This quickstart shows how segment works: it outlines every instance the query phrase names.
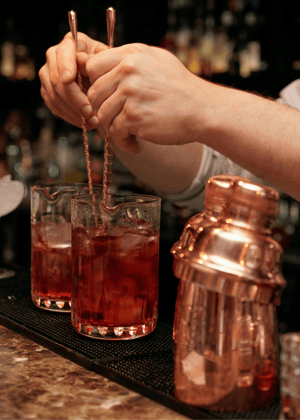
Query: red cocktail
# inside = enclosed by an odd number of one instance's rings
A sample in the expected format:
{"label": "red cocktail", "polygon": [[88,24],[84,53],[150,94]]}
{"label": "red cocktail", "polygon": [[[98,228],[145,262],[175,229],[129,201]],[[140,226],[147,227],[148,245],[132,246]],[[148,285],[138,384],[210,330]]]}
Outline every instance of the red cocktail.
{"label": "red cocktail", "polygon": [[[71,286],[72,268],[71,245],[72,232],[71,219],[71,201],[74,196],[87,194],[89,190],[88,184],[62,183],[55,184],[35,185],[31,187],[31,296],[34,304],[40,308],[52,311],[67,312],[71,312]],[[93,191],[102,191],[102,187],[94,186]]]}
{"label": "red cocktail", "polygon": [[39,306],[42,304],[47,309],[52,307],[54,301],[58,309],[64,310],[65,306],[70,310],[69,302],[71,301],[71,262],[71,223],[58,224],[47,222],[39,222],[35,224],[32,222],[31,230],[32,234],[31,265],[31,280],[32,300]]}
{"label": "red cocktail", "polygon": [[[158,297],[159,230],[153,226],[152,221],[145,221],[136,217],[128,219],[118,219],[115,214],[113,219],[97,226],[85,226],[77,220],[83,212],[72,209],[73,230],[72,235],[73,280],[72,293],[72,322],[75,329],[80,333],[94,338],[115,339],[128,339],[135,338],[148,334],[155,328],[157,321]],[[99,217],[100,209],[94,207],[95,213]],[[90,222],[95,222],[91,212]],[[142,203],[134,204],[139,207]]]}

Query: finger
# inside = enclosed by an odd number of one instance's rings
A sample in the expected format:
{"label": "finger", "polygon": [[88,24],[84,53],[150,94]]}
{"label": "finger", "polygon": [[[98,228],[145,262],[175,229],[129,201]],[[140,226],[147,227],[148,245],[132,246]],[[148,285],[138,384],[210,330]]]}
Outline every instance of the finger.
{"label": "finger", "polygon": [[[84,113],[83,111],[79,112],[77,111],[69,105],[68,101],[65,101],[64,96],[64,91],[59,88],[55,90],[53,89],[53,85],[50,79],[49,71],[46,65],[41,68],[39,73],[41,81],[41,94],[48,108],[56,115],[64,119],[70,123],[77,126],[81,126],[81,119]],[[98,119],[94,115],[89,104],[88,104],[89,108],[85,112],[85,117],[91,127],[93,128],[97,127],[100,123]],[[78,86],[74,83],[74,87],[76,90],[79,89],[79,93],[83,95]],[[84,103],[87,103],[86,97],[84,97]],[[68,89],[72,89],[71,85]],[[76,98],[77,101],[77,95]]]}
{"label": "finger", "polygon": [[86,68],[86,64],[89,58],[93,57],[96,54],[108,48],[105,44],[94,40],[82,33],[78,33],[77,42],[77,52],[76,56],[77,60],[77,65],[82,75],[87,75]]}
{"label": "finger", "polygon": [[123,47],[115,47],[117,48],[106,49],[99,53],[94,55],[87,61],[86,66],[86,70],[92,84],[100,77],[104,75],[116,67],[120,63],[124,56],[121,49]]}
{"label": "finger", "polygon": [[[123,107],[123,102],[120,96],[115,94],[107,95],[107,99],[102,101],[103,96],[99,94],[91,95],[91,88],[88,92],[88,98],[91,103],[94,114],[99,120],[107,132],[110,134],[110,128],[112,123],[114,119],[121,111]],[[102,96],[100,101],[99,96]],[[126,137],[129,135],[127,133]]]}
{"label": "finger", "polygon": [[41,81],[41,94],[49,109],[52,111],[52,108],[56,110],[65,108],[66,110],[69,108],[67,105],[59,95],[54,87],[54,85],[50,79],[50,75],[48,63],[41,68],[39,72],[39,76]]}
{"label": "finger", "polygon": [[96,80],[94,84],[92,84],[87,93],[88,100],[92,107],[94,114],[97,115],[99,109],[103,102],[105,102],[117,89],[119,82],[117,72],[113,70],[113,71],[106,75]]}
{"label": "finger", "polygon": [[62,42],[58,45],[56,49],[56,53],[57,65],[60,78],[63,83],[67,84],[71,83],[76,79],[77,72],[76,52],[82,53],[87,56],[94,53],[94,51],[99,52],[107,48],[104,44],[94,40],[82,33],[78,32],[77,37],[77,47],[70,31],[64,38]]}
{"label": "finger", "polygon": [[[73,123],[73,119],[74,121],[73,112],[81,117],[82,115],[87,121],[94,117],[94,114],[86,95],[81,90],[75,82],[65,85],[61,82],[58,71],[57,65],[55,48],[50,48],[47,52],[47,63],[43,66],[39,72],[39,76],[44,87],[45,93],[47,93],[47,105],[56,115],[60,114],[60,110],[65,115],[69,115],[68,121],[70,122],[70,115]],[[93,119],[94,125],[99,125],[100,122]],[[74,124],[78,126],[78,123]]]}
{"label": "finger", "polygon": [[[82,117],[75,113],[70,113],[68,107],[57,106],[56,104],[52,102],[50,98],[45,91],[43,87],[41,87],[41,95],[43,98],[47,107],[50,109],[53,114],[63,119],[67,122],[82,129],[83,125],[83,117]],[[90,130],[98,128],[100,124],[99,120],[95,116],[90,119],[86,120],[86,129]]]}
{"label": "finger", "polygon": [[109,72],[121,62],[125,59],[123,68],[127,73],[136,70],[136,65],[138,61],[143,62],[145,58],[145,52],[148,52],[150,47],[145,44],[129,44],[119,47],[104,49],[98,54],[96,54],[88,61],[87,66],[87,70],[92,83],[98,78]]}
{"label": "finger", "polygon": [[58,96],[54,90],[52,89],[52,85],[48,76],[47,71],[41,79],[42,82],[40,91],[46,105],[50,109],[53,114],[58,116],[75,125],[78,126],[80,125],[80,116],[71,108],[68,105],[62,98]]}
{"label": "finger", "polygon": [[101,108],[105,117],[102,117],[101,111],[100,114],[102,123],[105,128],[106,125],[106,131],[113,139],[116,145],[122,150],[127,153],[132,154],[137,154],[139,151],[139,146],[137,141],[135,135],[131,134],[132,126],[135,124],[130,122],[131,119],[125,109],[125,101],[119,100],[117,101],[113,96],[108,99],[110,100],[105,101]]}
{"label": "finger", "polygon": [[76,51],[76,47],[73,39],[68,36],[66,36],[62,42],[57,46],[56,51],[56,60],[58,72],[61,81],[66,84],[72,83],[76,79],[77,73]]}
{"label": "finger", "polygon": [[81,52],[77,53],[77,65],[80,72],[83,76],[87,76],[86,68],[86,64],[88,60],[89,60],[92,55],[89,55],[85,53]]}
{"label": "finger", "polygon": [[57,62],[54,58],[55,51],[49,51],[48,56],[48,78],[47,75],[47,67],[44,71],[44,81],[45,87],[51,97],[52,101],[59,107],[58,102],[62,100],[65,106],[71,107],[75,112],[87,119],[93,118],[94,114],[92,108],[86,96],[75,81],[69,84],[63,84],[59,76],[58,66]]}
{"label": "finger", "polygon": [[[91,38],[85,34],[81,32],[77,32],[77,52],[83,52],[89,55],[91,54],[95,54],[102,51],[109,48],[108,47],[108,46],[102,43]],[[72,37],[71,33],[70,32],[65,36],[73,38]]]}
{"label": "finger", "polygon": [[59,107],[51,100],[51,99],[44,87],[45,86],[41,86],[41,95],[46,105],[53,114],[63,119],[69,123],[79,127],[81,126],[81,121],[80,117],[76,114],[72,114],[68,112],[68,108],[63,108],[61,103]]}

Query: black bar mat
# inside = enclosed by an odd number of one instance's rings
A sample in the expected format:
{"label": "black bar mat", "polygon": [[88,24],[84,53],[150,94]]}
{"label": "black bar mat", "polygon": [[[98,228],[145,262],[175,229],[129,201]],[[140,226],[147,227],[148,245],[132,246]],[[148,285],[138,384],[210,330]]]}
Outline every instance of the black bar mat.
{"label": "black bar mat", "polygon": [[173,396],[173,369],[172,346],[172,325],[166,321],[159,319],[157,327],[154,332],[147,336],[136,340],[124,341],[109,341],[90,339],[76,333],[71,324],[70,314],[56,313],[37,308],[32,302],[30,296],[30,273],[18,269],[16,276],[6,279],[0,279],[0,324],[9,328],[62,356],[80,365],[147,397],[192,419],[278,419],[280,410],[278,401],[266,409],[247,412],[225,413],[218,413],[207,411],[182,403]]}

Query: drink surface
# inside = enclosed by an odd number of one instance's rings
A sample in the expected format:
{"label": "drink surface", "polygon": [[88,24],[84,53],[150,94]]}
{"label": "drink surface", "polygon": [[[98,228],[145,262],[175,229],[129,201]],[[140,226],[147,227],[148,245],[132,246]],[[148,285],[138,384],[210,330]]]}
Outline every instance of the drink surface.
{"label": "drink surface", "polygon": [[81,227],[74,227],[72,236],[74,273],[72,294],[73,298],[72,303],[76,321],[84,325],[110,327],[140,325],[152,320],[157,317],[159,234],[154,234],[149,226],[145,223],[137,227],[115,225],[110,232],[104,231],[100,228],[94,227],[85,228]]}
{"label": "drink surface", "polygon": [[31,227],[32,237],[31,264],[31,280],[32,296],[37,296],[41,299],[45,299],[63,301],[70,301],[71,295],[71,223],[67,223],[57,224],[49,222],[39,222],[35,224],[33,222]]}

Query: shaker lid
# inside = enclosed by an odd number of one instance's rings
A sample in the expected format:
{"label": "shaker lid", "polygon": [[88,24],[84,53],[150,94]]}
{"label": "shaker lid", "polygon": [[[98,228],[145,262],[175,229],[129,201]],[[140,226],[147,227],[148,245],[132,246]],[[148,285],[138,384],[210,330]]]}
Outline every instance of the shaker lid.
{"label": "shaker lid", "polygon": [[[215,219],[206,219],[205,223],[198,223],[196,232],[191,224],[187,223],[180,239],[172,248],[174,259],[174,272],[175,276],[188,281],[195,282],[211,290],[243,298],[247,289],[246,299],[259,301],[265,303],[274,299],[285,283],[280,271],[281,267],[282,248],[268,233],[265,228],[273,219],[279,195],[277,191],[269,187],[254,183],[245,178],[228,175],[218,175],[208,179],[205,195],[205,209],[202,215],[207,211],[220,211]],[[243,223],[245,214],[249,218],[248,223]],[[237,224],[233,223],[236,216]]]}
{"label": "shaker lid", "polygon": [[206,209],[211,210],[215,212],[221,212],[225,206],[228,199],[228,196],[232,194],[232,189],[235,181],[239,180],[242,181],[247,182],[246,178],[239,177],[235,177],[228,175],[217,175],[210,178],[207,182],[205,190],[204,205]]}
{"label": "shaker lid", "polygon": [[218,202],[223,209],[226,203],[226,200],[230,197],[230,202],[238,203],[254,209],[254,208],[269,215],[274,215],[277,203],[279,199],[279,193],[274,189],[270,187],[253,182],[246,178],[232,175],[217,175],[210,178],[207,183],[205,193],[204,205],[209,207]]}

